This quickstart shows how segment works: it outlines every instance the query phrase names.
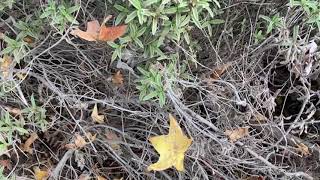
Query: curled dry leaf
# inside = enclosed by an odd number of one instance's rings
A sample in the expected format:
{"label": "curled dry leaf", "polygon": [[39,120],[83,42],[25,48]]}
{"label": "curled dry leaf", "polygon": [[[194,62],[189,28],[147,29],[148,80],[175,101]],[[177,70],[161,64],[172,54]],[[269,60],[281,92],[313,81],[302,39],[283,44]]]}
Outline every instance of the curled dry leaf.
{"label": "curled dry leaf", "polygon": [[5,36],[5,34],[1,32],[0,33],[0,40],[3,40]]}
{"label": "curled dry leaf", "polygon": [[78,134],[75,135],[75,139],[74,144],[77,146],[75,147],[81,148],[85,146],[87,144],[84,138]]}
{"label": "curled dry leaf", "polygon": [[98,112],[97,104],[95,104],[94,108],[93,108],[91,116],[94,122],[100,123],[98,124],[104,123],[104,115],[99,115]]}
{"label": "curled dry leaf", "polygon": [[33,150],[31,146],[34,142],[37,138],[38,140],[38,136],[34,131],[22,146],[22,150],[29,153],[30,154],[34,153],[33,152]]}
{"label": "curled dry leaf", "polygon": [[247,127],[242,127],[244,128],[240,128],[233,130],[226,130],[225,132],[225,136],[226,134],[229,138],[230,142],[232,142],[232,143],[237,141],[238,140],[244,137],[249,135],[249,128]]}
{"label": "curled dry leaf", "polygon": [[308,146],[306,146],[306,145],[302,143],[298,143],[297,146],[297,150],[304,156],[308,156],[312,154],[310,152]]}
{"label": "curled dry leaf", "polygon": [[81,174],[78,179],[79,180],[90,180],[91,179],[90,175],[86,174]]}
{"label": "curled dry leaf", "polygon": [[97,180],[105,180],[107,179],[102,176],[97,176]]}
{"label": "curled dry leaf", "polygon": [[23,38],[23,41],[29,44],[29,45],[35,42],[33,37],[29,36],[27,36]]}
{"label": "curled dry leaf", "polygon": [[96,140],[96,138],[97,134],[94,134],[94,135],[90,132],[86,133],[87,138],[91,141],[91,142]]}
{"label": "curled dry leaf", "polygon": [[22,113],[22,110],[20,109],[8,106],[3,107],[10,113],[16,116],[19,115],[23,114]]}
{"label": "curled dry leaf", "polygon": [[153,170],[156,171],[160,171],[164,170],[173,166],[179,171],[184,171],[184,159],[185,153],[193,141],[186,136],[185,136],[183,132],[175,118],[170,114],[169,117],[170,121],[169,134],[167,135],[163,135],[152,137],[149,140],[153,146],[160,155],[159,161],[155,163],[148,166],[147,170],[149,171]]}
{"label": "curled dry leaf", "polygon": [[105,136],[107,140],[108,144],[110,144],[111,148],[117,152],[119,154],[123,153],[122,152],[121,147],[119,144],[120,141],[122,141],[121,137],[117,136],[117,134],[116,134],[111,130],[106,130]]}
{"label": "curled dry leaf", "polygon": [[6,160],[0,160],[0,166],[5,168],[6,169],[11,170],[12,169],[12,165],[10,160],[8,159],[4,159]]}
{"label": "curled dry leaf", "polygon": [[10,71],[9,73],[10,66],[12,63],[12,58],[10,56],[6,55],[4,55],[3,58],[0,59],[0,70],[2,74],[1,74],[4,79],[6,79],[9,75]]}
{"label": "curled dry leaf", "polygon": [[220,79],[220,78],[226,71],[231,65],[231,63],[226,63],[228,64],[223,64],[219,66],[214,68],[212,74],[210,76],[213,80],[217,80]]}
{"label": "curled dry leaf", "polygon": [[96,20],[91,21],[87,22],[87,30],[85,31],[83,31],[78,28],[72,31],[71,32],[72,35],[77,36],[85,40],[90,41],[113,41],[125,34],[127,27],[127,25],[116,26],[110,27],[105,26],[104,23],[100,26],[99,22]]}
{"label": "curled dry leaf", "polygon": [[121,71],[117,71],[117,73],[112,76],[112,83],[117,86],[122,86],[123,84],[124,78],[123,77],[123,73],[122,75]]}
{"label": "curled dry leaf", "polygon": [[[79,134],[75,134],[74,141],[74,143],[70,143],[65,145],[66,148],[71,149],[75,149],[79,148],[78,149],[82,148],[87,144],[88,144],[85,139],[86,138],[84,138],[80,135]],[[88,132],[87,134],[86,132],[87,139],[88,137],[90,141],[94,141],[96,138],[96,134],[92,135],[92,133]]]}
{"label": "curled dry leaf", "polygon": [[38,167],[34,167],[33,170],[34,170],[34,174],[35,180],[47,180],[49,178],[50,174],[49,170],[42,170]]}

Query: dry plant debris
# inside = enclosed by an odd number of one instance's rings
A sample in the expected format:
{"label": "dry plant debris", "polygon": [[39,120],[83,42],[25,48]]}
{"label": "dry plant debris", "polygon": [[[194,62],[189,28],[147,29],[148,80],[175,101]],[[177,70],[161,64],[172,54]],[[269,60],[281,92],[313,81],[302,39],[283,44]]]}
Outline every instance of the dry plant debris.
{"label": "dry plant debris", "polygon": [[34,176],[35,180],[46,180],[48,179],[50,175],[50,171],[46,169],[46,170],[38,168],[40,167],[35,167],[33,168],[34,172]]}
{"label": "dry plant debris", "polygon": [[97,104],[95,104],[91,114],[91,118],[92,118],[94,122],[101,124],[104,123],[104,115],[99,115],[98,113],[98,109]]}
{"label": "dry plant debris", "polygon": [[12,170],[12,165],[10,159],[3,159],[5,160],[0,160],[0,166],[4,168],[5,169]]}
{"label": "dry plant debris", "polygon": [[121,71],[117,71],[112,77],[112,83],[117,86],[123,86],[124,78],[123,77],[123,73],[122,75]]}
{"label": "dry plant debris", "polygon": [[34,153],[33,152],[33,148],[31,147],[33,143],[34,143],[37,138],[38,140],[38,135],[34,132],[32,133],[31,134],[29,138],[28,138],[22,146],[22,150],[29,153],[30,154]]}
{"label": "dry plant debris", "polygon": [[232,64],[230,63],[225,63],[227,64],[223,64],[219,66],[214,68],[211,75],[210,76],[213,80],[217,80],[220,79],[220,78]]}
{"label": "dry plant debris", "polygon": [[303,157],[304,156],[308,156],[312,154],[310,152],[308,146],[306,146],[306,145],[302,143],[298,143],[297,146],[297,151],[301,153]]}
{"label": "dry plant debris", "polygon": [[[70,143],[65,145],[66,148],[71,149],[80,149],[87,145],[88,143],[81,135],[77,134],[75,134],[74,139],[74,143]],[[91,142],[95,140],[96,139],[96,135],[97,134],[93,135],[90,133],[86,133],[87,137]]]}
{"label": "dry plant debris", "polygon": [[185,153],[188,149],[192,142],[193,141],[186,136],[185,136],[183,132],[175,118],[170,114],[169,113],[170,125],[169,130],[169,134],[167,135],[162,135],[149,138],[149,140],[153,146],[160,155],[159,161],[147,167],[148,171],[154,170],[155,171],[161,171],[169,168],[173,166],[179,171],[184,171],[184,159]]}
{"label": "dry plant debris", "polygon": [[85,31],[83,31],[78,28],[75,28],[77,29],[71,31],[71,34],[75,36],[77,36],[85,40],[90,41],[113,41],[122,36],[125,34],[127,27],[127,25],[123,25],[110,27],[105,26],[103,23],[101,26],[97,20],[94,20],[92,21],[87,22],[87,30]]}
{"label": "dry plant debris", "polygon": [[5,79],[7,79],[9,75],[10,72],[9,71],[10,67],[12,63],[13,62],[11,57],[7,55],[4,55],[0,60],[0,70],[2,73],[2,77]]}
{"label": "dry plant debris", "polygon": [[249,128],[247,127],[241,127],[243,128],[238,128],[234,130],[227,130],[225,131],[225,135],[229,137],[230,142],[234,143],[235,142],[240,139],[246,136],[249,136]]}

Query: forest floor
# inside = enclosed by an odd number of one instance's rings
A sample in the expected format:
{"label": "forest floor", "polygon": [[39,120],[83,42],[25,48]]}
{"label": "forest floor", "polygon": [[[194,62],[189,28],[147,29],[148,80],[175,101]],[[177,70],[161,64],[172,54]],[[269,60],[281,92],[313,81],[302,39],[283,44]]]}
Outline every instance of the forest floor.
{"label": "forest floor", "polygon": [[[1,0],[0,7],[0,179],[34,179],[38,180],[55,179],[99,180],[134,179],[232,179],[255,180],[280,179],[320,179],[320,50],[320,3],[316,0],[221,0],[130,0],[126,1],[78,0],[55,1],[45,0]],[[157,168],[152,166],[159,158],[164,164]],[[154,137],[167,138],[164,142],[154,143]]]}

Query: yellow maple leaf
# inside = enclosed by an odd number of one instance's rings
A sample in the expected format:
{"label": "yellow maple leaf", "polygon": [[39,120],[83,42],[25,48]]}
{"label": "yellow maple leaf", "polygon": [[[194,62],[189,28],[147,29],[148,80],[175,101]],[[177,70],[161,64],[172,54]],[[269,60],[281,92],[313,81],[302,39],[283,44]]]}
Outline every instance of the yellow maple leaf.
{"label": "yellow maple leaf", "polygon": [[150,165],[147,169],[149,171],[153,170],[155,171],[159,171],[164,170],[173,166],[179,171],[184,171],[184,154],[192,143],[192,140],[185,136],[182,130],[179,126],[179,125],[175,119],[170,113],[169,115],[170,123],[169,134],[167,135],[163,135],[152,137],[149,140],[156,150],[160,155],[159,161],[155,163]]}
{"label": "yellow maple leaf", "polygon": [[98,124],[104,123],[104,115],[99,115],[98,112],[97,104],[95,104],[95,105],[92,112],[91,116],[94,122],[100,123]]}

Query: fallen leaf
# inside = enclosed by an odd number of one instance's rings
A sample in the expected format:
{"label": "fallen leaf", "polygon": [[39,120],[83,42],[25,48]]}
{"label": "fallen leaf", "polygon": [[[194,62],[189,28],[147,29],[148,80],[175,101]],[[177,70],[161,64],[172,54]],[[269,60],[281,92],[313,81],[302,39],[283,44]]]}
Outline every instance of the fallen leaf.
{"label": "fallen leaf", "polygon": [[98,124],[104,123],[104,115],[98,115],[98,111],[97,104],[95,104],[95,105],[92,112],[91,116],[94,122],[100,123]]}
{"label": "fallen leaf", "polygon": [[118,154],[122,154],[121,146],[119,145],[119,141],[122,141],[121,137],[117,136],[114,132],[110,130],[106,130],[105,136],[107,140],[108,144],[110,144],[111,148],[117,152]]}
{"label": "fallen leaf", "polygon": [[[75,149],[79,148],[78,149],[82,148],[89,143],[80,135],[79,134],[75,134],[74,143],[70,143],[65,145],[66,148],[69,149]],[[86,132],[86,136],[91,142],[95,140],[96,138],[96,134],[92,135],[89,131],[87,134]]]}
{"label": "fallen leaf", "polygon": [[22,113],[22,110],[18,108],[11,107],[7,106],[3,107],[10,113],[16,116],[19,115],[23,114]]}
{"label": "fallen leaf", "polygon": [[[113,41],[122,36],[125,32],[127,28],[127,25],[123,25],[110,27],[105,26],[104,23],[100,26],[99,22],[96,20],[91,21],[87,22],[87,30],[85,31],[83,31],[78,28],[75,28],[77,29],[71,31],[71,34],[75,36],[77,36],[85,40],[90,41]],[[108,16],[109,17],[105,19],[107,20],[112,16]]]}
{"label": "fallen leaf", "polygon": [[76,137],[74,141],[74,143],[76,146],[76,147],[80,148],[84,147],[87,143],[83,137],[78,134],[76,134],[75,137]]}
{"label": "fallen leaf", "polygon": [[247,127],[243,127],[245,128],[240,128],[233,130],[226,130],[225,132],[225,136],[226,134],[229,138],[230,142],[233,142],[231,143],[235,142],[240,139],[244,137],[249,135],[249,128]]}
{"label": "fallen leaf", "polygon": [[86,133],[87,138],[91,141],[91,142],[96,140],[96,138],[97,134],[92,135],[92,134],[93,133],[90,132]]}
{"label": "fallen leaf", "polygon": [[104,25],[101,27],[99,35],[98,40],[103,41],[113,41],[122,36],[125,34],[127,27],[127,25],[122,25],[118,26],[108,27]]}
{"label": "fallen leaf", "polygon": [[1,32],[0,33],[0,40],[3,40],[5,36],[5,34]]}
{"label": "fallen leaf", "polygon": [[24,80],[27,76],[29,74],[25,73],[19,73],[21,72],[14,74],[19,78],[17,79]]}
{"label": "fallen leaf", "polygon": [[107,179],[102,176],[97,176],[97,180],[105,180]]}
{"label": "fallen leaf", "polygon": [[22,150],[29,153],[30,154],[34,153],[33,152],[33,150],[31,146],[34,142],[37,138],[38,140],[38,136],[34,131],[30,136],[25,142],[22,146]]}
{"label": "fallen leaf", "polygon": [[179,171],[184,171],[184,154],[192,143],[192,140],[185,136],[181,128],[180,128],[178,123],[172,115],[170,113],[169,117],[170,121],[169,134],[167,135],[163,135],[152,137],[149,140],[156,150],[160,155],[160,157],[157,163],[153,164],[152,164],[146,169],[149,171],[153,170],[155,171],[159,171],[164,170],[173,166]]}
{"label": "fallen leaf", "polygon": [[210,76],[213,80],[217,80],[220,79],[220,78],[226,71],[231,65],[231,63],[226,63],[228,64],[223,64],[213,69],[213,71],[211,75]]}
{"label": "fallen leaf", "polygon": [[34,167],[33,170],[34,170],[34,174],[35,180],[46,180],[48,179],[50,174],[49,170],[42,170],[38,167]]}
{"label": "fallen leaf", "polygon": [[77,29],[71,31],[71,34],[75,36],[77,36],[85,40],[90,41],[96,41],[98,38],[99,33],[100,29],[100,25],[98,21],[96,20],[91,21],[87,22],[87,30],[85,31],[83,31],[78,28],[75,28]]}
{"label": "fallen leaf", "polygon": [[90,180],[91,179],[90,175],[86,174],[81,174],[78,179],[79,180]]}
{"label": "fallen leaf", "polygon": [[12,169],[12,165],[10,160],[8,159],[4,160],[0,160],[0,166],[4,167],[6,169],[11,170]]}
{"label": "fallen leaf", "polygon": [[308,156],[312,154],[310,152],[308,146],[306,146],[306,145],[302,143],[297,143],[299,144],[295,144],[297,145],[297,150],[304,156]]}
{"label": "fallen leaf", "polygon": [[34,38],[30,36],[27,36],[23,38],[23,41],[29,44],[35,43],[34,42]]}
{"label": "fallen leaf", "polygon": [[3,78],[5,79],[9,76],[9,72],[10,66],[12,63],[12,58],[10,56],[6,55],[4,55],[3,58],[0,59],[0,70],[2,73]]}
{"label": "fallen leaf", "polygon": [[117,73],[112,76],[112,83],[117,86],[122,86],[123,84],[124,78],[123,77],[123,73],[122,75],[121,71],[117,71]]}

